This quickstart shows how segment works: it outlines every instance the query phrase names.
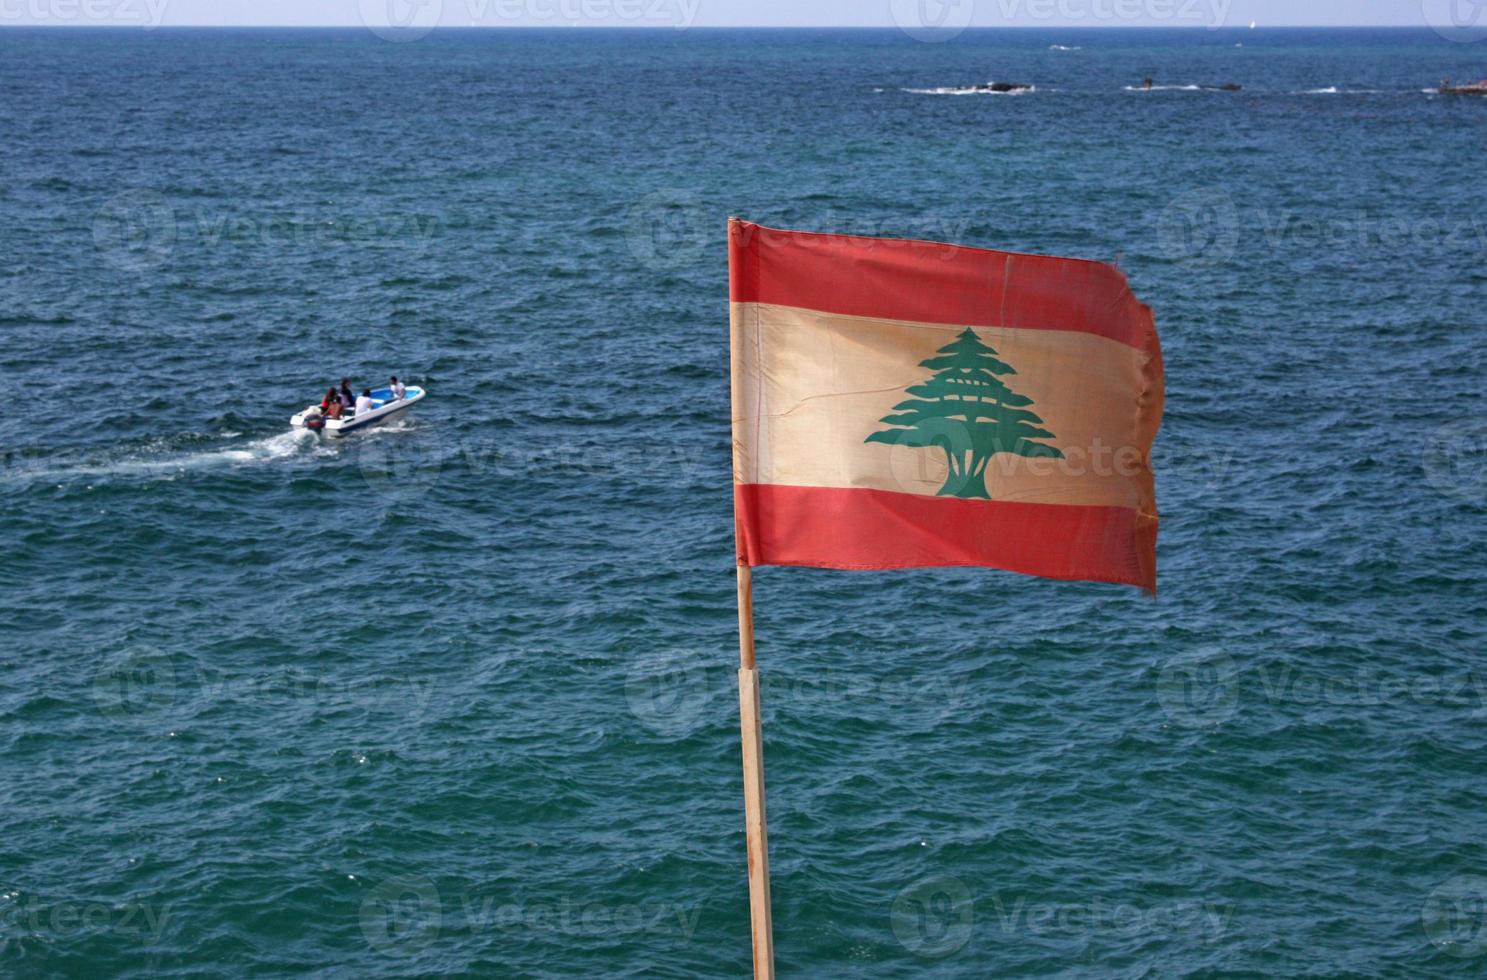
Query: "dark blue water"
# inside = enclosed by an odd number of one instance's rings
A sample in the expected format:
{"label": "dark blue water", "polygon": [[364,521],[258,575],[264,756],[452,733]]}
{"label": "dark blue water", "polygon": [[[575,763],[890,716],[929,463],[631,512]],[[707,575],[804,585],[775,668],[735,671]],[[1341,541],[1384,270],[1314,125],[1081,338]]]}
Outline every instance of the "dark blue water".
{"label": "dark blue water", "polygon": [[[1167,355],[1170,410],[1158,445],[1161,595],[971,571],[859,574],[766,568],[756,576],[779,966],[783,976],[1480,976],[1487,963],[1487,604],[1483,306],[1487,233],[1479,173],[1487,104],[1423,91],[1487,72],[1487,49],[1420,32],[970,32],[945,45],[891,32],[456,32],[393,44],[366,32],[62,32],[0,31],[0,464],[0,973],[17,976],[227,977],[244,975],[744,976],[750,965],[736,702],[724,228],[727,215],[806,229],[909,236],[1119,261],[1157,315]],[[289,434],[287,419],[343,375],[371,384],[393,373],[431,392],[405,423],[337,444]],[[1036,84],[1025,96],[921,95],[992,78]],[[1239,94],[1181,90],[1232,81]]]}

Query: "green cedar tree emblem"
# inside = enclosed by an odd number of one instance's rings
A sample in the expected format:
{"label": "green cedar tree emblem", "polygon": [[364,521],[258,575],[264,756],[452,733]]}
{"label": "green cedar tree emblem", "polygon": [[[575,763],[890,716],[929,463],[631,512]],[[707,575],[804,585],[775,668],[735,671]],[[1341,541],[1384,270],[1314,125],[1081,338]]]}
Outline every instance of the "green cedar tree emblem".
{"label": "green cedar tree emblem", "polygon": [[993,456],[1003,453],[1026,457],[1064,458],[1059,449],[1035,440],[1055,438],[1038,415],[1026,410],[1034,401],[1014,391],[1000,379],[1018,372],[998,358],[996,350],[981,341],[969,327],[956,340],[919,365],[935,372],[932,377],[905,390],[912,398],[895,406],[894,413],[879,420],[892,428],[869,435],[865,442],[914,447],[934,447],[946,452],[950,475],[937,495],[990,500],[985,474]]}

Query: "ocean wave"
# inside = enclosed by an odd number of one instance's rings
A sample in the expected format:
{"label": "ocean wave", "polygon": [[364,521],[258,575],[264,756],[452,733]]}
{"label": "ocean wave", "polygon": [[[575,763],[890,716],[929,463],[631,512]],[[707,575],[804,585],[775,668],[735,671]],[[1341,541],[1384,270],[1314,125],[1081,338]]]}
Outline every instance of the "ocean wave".
{"label": "ocean wave", "polygon": [[1050,50],[1069,52],[1082,50],[1081,46],[1067,46],[1059,44],[1054,44],[1050,46]]}
{"label": "ocean wave", "polygon": [[0,315],[0,327],[16,325],[63,326],[72,324],[76,322],[73,318],[65,314],[39,315],[21,314],[17,315]]}
{"label": "ocean wave", "polygon": [[54,176],[49,176],[33,181],[30,185],[32,189],[41,190],[67,191],[81,189],[79,186],[63,178]]}

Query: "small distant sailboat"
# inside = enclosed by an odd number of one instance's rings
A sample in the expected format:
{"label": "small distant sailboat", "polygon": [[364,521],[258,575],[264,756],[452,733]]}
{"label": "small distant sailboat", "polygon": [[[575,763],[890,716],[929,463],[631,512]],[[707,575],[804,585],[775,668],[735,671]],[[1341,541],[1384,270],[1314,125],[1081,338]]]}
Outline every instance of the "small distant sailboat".
{"label": "small distant sailboat", "polygon": [[1250,30],[1255,30],[1257,27],[1257,21],[1251,20],[1249,27]]}

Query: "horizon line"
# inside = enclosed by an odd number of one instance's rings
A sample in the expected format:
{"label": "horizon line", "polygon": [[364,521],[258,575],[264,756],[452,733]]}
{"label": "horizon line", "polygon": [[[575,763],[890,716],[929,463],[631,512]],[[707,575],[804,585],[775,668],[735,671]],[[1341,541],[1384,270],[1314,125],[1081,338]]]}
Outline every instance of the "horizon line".
{"label": "horizon line", "polygon": [[[693,31],[765,30],[849,30],[902,32],[895,24],[867,25],[837,24],[745,24],[676,26],[624,23],[587,23],[564,22],[545,24],[498,24],[438,25],[426,28],[414,28],[417,32],[460,31],[546,30],[564,31],[625,30],[683,33]],[[1376,24],[1291,24],[1251,27],[1246,25],[1218,26],[1154,23],[1150,24],[977,25],[945,30],[946,34],[960,34],[978,31],[1064,31],[1107,32],[1152,30],[1201,32],[1206,33],[1334,29],[1413,30],[1440,33],[1429,25],[1392,23]],[[0,30],[18,29],[85,30],[124,30],[148,33],[180,29],[204,29],[343,30],[360,31],[370,30],[366,25],[343,23],[310,24],[296,23],[184,23],[153,26],[121,23],[24,23],[0,21]]]}

